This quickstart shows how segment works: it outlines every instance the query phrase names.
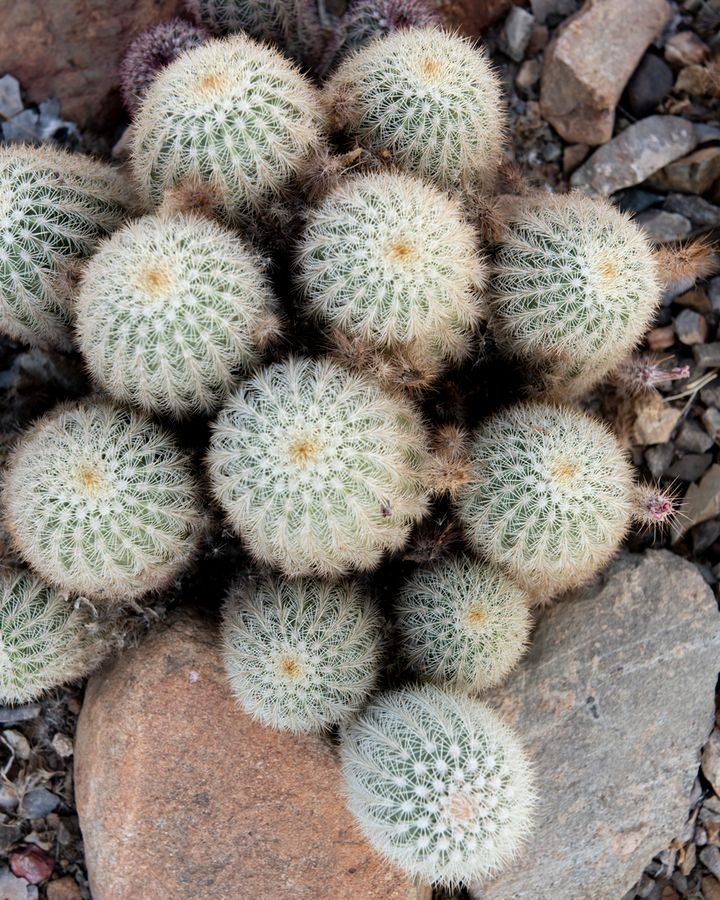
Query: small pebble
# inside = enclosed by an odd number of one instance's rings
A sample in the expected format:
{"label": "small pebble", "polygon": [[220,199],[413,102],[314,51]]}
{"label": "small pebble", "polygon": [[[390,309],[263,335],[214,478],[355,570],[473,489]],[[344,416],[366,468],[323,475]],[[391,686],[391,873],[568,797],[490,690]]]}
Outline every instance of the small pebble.
{"label": "small pebble", "polygon": [[80,889],[74,879],[68,875],[50,882],[46,888],[46,892],[47,900],[82,900],[82,895]]}
{"label": "small pebble", "polygon": [[516,87],[520,90],[528,92],[537,85],[540,79],[541,69],[541,63],[536,59],[528,59],[522,63],[518,70],[515,80]]}
{"label": "small pebble", "polygon": [[694,226],[700,228],[720,227],[720,207],[710,203],[701,197],[690,194],[670,193],[665,201],[663,208],[668,211],[679,214],[691,220]]}
{"label": "small pebble", "polygon": [[682,481],[689,482],[695,482],[704,474],[713,462],[713,458],[712,454],[706,453],[702,454],[690,453],[684,455],[669,467],[667,471],[667,475]]}
{"label": "small pebble", "polygon": [[54,860],[49,854],[33,843],[29,843],[10,854],[9,859],[11,869],[14,874],[24,879],[31,884],[37,884],[49,877],[54,868]]}
{"label": "small pebble", "polygon": [[28,819],[33,819],[42,818],[57,809],[60,804],[60,798],[55,794],[45,788],[37,788],[30,791],[23,797],[20,810],[22,815]]}
{"label": "small pebble", "polygon": [[[707,367],[712,368],[720,366],[720,341],[703,344],[695,342],[693,348],[693,357],[698,367]],[[697,316],[689,310],[685,310],[681,315],[686,312]],[[675,321],[676,331],[677,329],[679,316]],[[701,321],[705,322],[704,317]],[[683,342],[690,343],[688,340]]]}
{"label": "small pebble", "polygon": [[699,855],[701,861],[716,878],[720,878],[720,848],[713,846],[708,846],[703,848]]}
{"label": "small pebble", "polygon": [[674,446],[671,442],[667,442],[648,447],[644,453],[644,458],[647,466],[654,478],[659,479],[666,472],[672,461],[674,453]]}
{"label": "small pebble", "polygon": [[690,532],[693,550],[695,554],[700,554],[713,545],[720,535],[720,522],[716,519],[695,526]]}
{"label": "small pebble", "polygon": [[649,238],[657,243],[671,243],[688,237],[692,229],[691,222],[683,216],[663,210],[651,209],[638,214],[635,221],[645,232]]}
{"label": "small pebble", "polygon": [[671,91],[675,80],[671,68],[664,60],[652,53],[646,53],[631,77],[626,89],[626,103],[633,115],[639,118],[649,115]]}
{"label": "small pebble", "polygon": [[27,900],[27,881],[14,875],[9,869],[3,867],[0,871],[0,897],[3,900]]}
{"label": "small pebble", "polygon": [[30,721],[36,719],[40,712],[40,705],[36,703],[31,703],[20,706],[12,707],[0,706],[0,723],[5,724],[13,724],[21,722]]}
{"label": "small pebble", "polygon": [[6,141],[12,141],[34,143],[39,143],[40,137],[38,130],[39,116],[34,110],[26,109],[19,113],[11,119],[2,124],[2,132],[3,136]]}
{"label": "small pebble", "polygon": [[3,738],[12,749],[16,757],[22,760],[28,760],[31,752],[30,744],[27,738],[19,731],[9,729],[2,732]]}
{"label": "small pebble", "polygon": [[518,6],[513,6],[506,19],[498,40],[499,49],[516,62],[520,62],[524,58],[525,52],[531,37],[535,23],[534,15]]}
{"label": "small pebble", "polygon": [[713,445],[714,439],[694,420],[688,419],[683,424],[679,430],[675,442],[676,446],[681,449],[693,453],[704,453]]}
{"label": "small pebble", "polygon": [[702,892],[702,897],[705,900],[720,900],[720,881],[716,878],[712,876],[706,876],[702,878],[701,886]]}
{"label": "small pebble", "polygon": [[701,344],[706,340],[708,332],[708,327],[705,318],[691,309],[684,309],[675,319],[675,330],[678,340],[684,344],[689,345]]}
{"label": "small pebble", "polygon": [[70,758],[73,754],[73,740],[67,735],[59,732],[54,735],[52,742],[53,748],[58,755],[63,758]]}
{"label": "small pebble", "polygon": [[20,85],[17,79],[13,75],[6,74],[0,80],[0,116],[6,119],[11,119],[23,110],[23,104],[20,91]]}
{"label": "small pebble", "polygon": [[705,430],[711,435],[714,441],[718,442],[720,438],[720,411],[714,407],[709,407],[702,413],[702,419]]}
{"label": "small pebble", "polygon": [[668,38],[665,43],[664,52],[665,58],[669,63],[680,67],[703,63],[710,54],[710,48],[693,31],[682,31]]}
{"label": "small pebble", "polygon": [[675,340],[674,325],[665,325],[651,330],[646,336],[646,342],[650,350],[654,351],[667,349],[673,346]]}

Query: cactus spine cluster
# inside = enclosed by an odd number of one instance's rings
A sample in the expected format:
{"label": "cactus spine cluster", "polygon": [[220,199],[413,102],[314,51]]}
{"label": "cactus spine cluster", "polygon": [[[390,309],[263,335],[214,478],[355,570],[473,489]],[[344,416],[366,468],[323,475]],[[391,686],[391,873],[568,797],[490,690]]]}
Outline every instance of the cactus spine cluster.
{"label": "cactus spine cluster", "polygon": [[85,270],[78,301],[78,341],[93,376],[100,385],[116,399],[148,411],[178,417],[213,411],[235,385],[238,373],[246,373],[259,362],[258,331],[270,315],[273,304],[270,287],[256,259],[234,234],[218,224],[195,216],[177,215],[169,217],[148,216],[124,226],[102,245]]}
{"label": "cactus spine cluster", "polygon": [[322,123],[315,88],[274,48],[258,44],[243,34],[225,39],[209,42],[183,54],[159,74],[148,90],[137,113],[133,142],[132,165],[146,201],[159,205],[167,189],[208,192],[208,204],[217,208],[234,225],[260,216],[269,202],[285,198],[294,180],[322,146]]}
{"label": "cactus spine cluster", "polygon": [[296,0],[185,0],[185,7],[192,16],[216,34],[223,35],[244,32],[261,41],[273,41],[281,43],[288,29],[288,18]]}
{"label": "cactus spine cluster", "polygon": [[498,684],[518,661],[527,643],[531,624],[529,598],[508,576],[482,562],[461,556],[430,568],[417,570],[402,587],[395,608],[397,628],[403,655],[417,676],[424,681],[454,685],[462,689],[479,690]]}
{"label": "cactus spine cluster", "polygon": [[293,359],[262,369],[227,401],[214,426],[208,459],[213,492],[234,531],[241,536],[253,557],[293,577],[305,575],[336,577],[352,569],[365,570],[375,567],[386,551],[399,549],[406,543],[411,527],[425,512],[429,493],[422,476],[426,462],[425,433],[416,412],[403,398],[386,395],[369,380],[348,373],[328,360]]}
{"label": "cactus spine cluster", "polygon": [[268,575],[238,586],[232,591],[225,604],[222,629],[225,663],[232,689],[244,709],[262,723],[275,728],[294,732],[319,731],[348,718],[363,706],[378,680],[380,664],[380,618],[356,584],[351,582],[330,583],[307,579],[293,580]]}
{"label": "cactus spine cluster", "polygon": [[19,341],[69,350],[71,346],[72,294],[78,263],[92,253],[99,240],[120,225],[131,202],[131,193],[121,177],[110,167],[87,158],[47,148],[13,147],[0,147],[0,331]]}
{"label": "cactus spine cluster", "polygon": [[480,294],[485,282],[485,266],[478,250],[478,238],[473,228],[464,221],[458,203],[415,176],[377,173],[350,178],[339,185],[310,216],[298,253],[299,278],[310,313],[349,337],[383,348],[408,350],[426,362],[426,369],[436,370],[469,354],[470,340],[484,309]]}
{"label": "cactus spine cluster", "polygon": [[24,703],[36,699],[48,690],[83,677],[101,658],[105,649],[102,635],[87,606],[76,604],[66,594],[44,583],[29,572],[18,570],[0,573],[0,703]]}
{"label": "cactus spine cluster", "polygon": [[182,19],[177,18],[165,23],[159,23],[139,35],[128,47],[122,59],[119,72],[121,93],[124,104],[130,114],[134,114],[145,92],[159,71],[173,61],[183,52],[201,44],[209,38],[209,32],[203,27],[194,25]]}
{"label": "cactus spine cluster", "polygon": [[390,154],[393,163],[401,169],[422,175],[448,189],[474,189],[493,180],[501,152],[504,125],[498,80],[485,56],[468,40],[431,27],[398,31],[371,42],[343,60],[326,86],[326,98],[338,125],[362,144],[375,151]]}
{"label": "cactus spine cluster", "polygon": [[537,599],[545,599],[588,579],[612,556],[625,535],[632,515],[633,480],[630,466],[616,438],[601,423],[574,409],[539,403],[525,403],[498,412],[483,422],[474,437],[471,449],[472,476],[459,501],[458,513],[469,542],[493,564],[506,570]]}
{"label": "cactus spine cluster", "polygon": [[659,304],[660,292],[656,263],[650,244],[631,220],[604,201],[572,195],[519,200],[509,217],[496,253],[493,286],[494,329],[507,353],[525,360],[538,369],[549,393],[564,397],[581,394],[600,381],[629,355],[647,328]]}
{"label": "cactus spine cluster", "polygon": [[63,590],[95,598],[124,602],[147,592],[167,587],[194,556],[200,535],[201,516],[196,483],[188,459],[168,433],[147,418],[103,402],[65,405],[47,415],[23,436],[10,459],[3,492],[6,525],[18,552],[41,577]]}
{"label": "cactus spine cluster", "polygon": [[434,883],[449,885],[468,883],[495,873],[516,855],[529,828],[533,804],[532,774],[521,748],[510,731],[484,705],[465,696],[427,685],[382,693],[344,730],[341,753],[348,803],[368,839],[380,853],[400,865],[407,873]]}

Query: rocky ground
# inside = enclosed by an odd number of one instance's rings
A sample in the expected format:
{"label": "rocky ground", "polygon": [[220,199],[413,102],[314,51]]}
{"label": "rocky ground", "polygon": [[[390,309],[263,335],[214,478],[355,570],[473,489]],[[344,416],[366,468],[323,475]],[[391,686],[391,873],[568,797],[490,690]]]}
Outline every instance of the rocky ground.
{"label": "rocky ground", "polygon": [[[685,502],[676,526],[665,535],[634,534],[626,551],[596,583],[544,614],[527,659],[492,701],[518,728],[536,759],[545,804],[538,833],[512,871],[493,884],[469,889],[476,898],[720,899],[720,729],[712,730],[719,649],[715,622],[720,572],[720,275],[668,293],[644,348],[684,375],[639,398],[611,386],[592,400],[592,409],[610,417],[646,478],[673,485]],[[359,838],[341,804],[333,741],[286,739],[250,725],[227,698],[219,663],[208,634],[229,550],[209,546],[201,574],[177,596],[202,588],[205,621],[192,624],[178,612],[91,684],[76,739],[83,689],[62,690],[42,702],[0,712],[0,899],[88,899],[85,853],[107,898],[119,897],[112,879],[132,876],[132,898],[261,896],[397,898],[423,894],[384,867]],[[452,13],[482,32],[502,75],[509,100],[511,155],[536,187],[547,190],[579,189],[606,196],[633,214],[658,244],[720,234],[720,0],[533,0],[513,6],[506,0],[453,5]],[[4,140],[48,140],[107,155],[122,133],[114,107],[113,67],[130,25],[120,12],[110,24],[77,18],[94,0],[83,0],[72,15],[38,11],[29,30],[29,4],[14,4],[10,34],[32,33],[32,46],[0,49],[0,124]],[[87,391],[79,360],[0,342],[0,433],[4,447],[25,423],[61,398]],[[176,4],[135,3],[133,23],[170,15]],[[93,31],[92,57],[62,68],[75,52],[70,36]],[[41,77],[31,59],[41,52],[49,56]],[[86,828],[84,848],[74,804],[78,801]],[[444,535],[444,522],[436,521],[433,541]]]}

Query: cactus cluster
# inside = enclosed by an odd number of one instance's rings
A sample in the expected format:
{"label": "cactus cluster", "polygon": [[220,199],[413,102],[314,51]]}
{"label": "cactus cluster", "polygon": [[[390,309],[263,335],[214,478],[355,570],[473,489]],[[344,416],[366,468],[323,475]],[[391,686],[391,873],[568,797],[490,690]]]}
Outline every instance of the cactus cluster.
{"label": "cactus cluster", "polygon": [[[0,701],[20,702],[88,671],[107,649],[103,617],[184,587],[184,576],[204,551],[230,565],[243,546],[253,566],[227,594],[220,635],[229,682],[241,708],[271,728],[316,732],[339,726],[348,802],[372,845],[411,875],[448,886],[490,876],[512,859],[528,830],[533,804],[532,771],[517,740],[474,695],[499,683],[519,660],[530,636],[531,607],[589,578],[617,551],[632,518],[647,525],[669,520],[674,500],[663,489],[637,484],[620,443],[606,426],[571,404],[608,374],[644,390],[683,372],[625,360],[653,316],[662,283],[686,284],[695,252],[654,253],[633,223],[604,202],[582,197],[495,197],[505,127],[498,80],[481,48],[443,30],[420,0],[354,0],[339,22],[300,0],[191,0],[196,20],[220,37],[174,21],[137,40],[123,67],[133,111],[131,168],[142,200],[136,205],[124,174],[98,162],[42,149],[0,148],[0,329],[14,339],[81,351],[90,378],[86,398],[54,408],[19,437],[3,476],[2,513],[13,548],[29,569],[0,579]],[[422,528],[434,530],[431,567],[421,558]],[[318,74],[333,71],[319,87],[287,55]],[[456,526],[465,535],[462,552],[443,536]]]}

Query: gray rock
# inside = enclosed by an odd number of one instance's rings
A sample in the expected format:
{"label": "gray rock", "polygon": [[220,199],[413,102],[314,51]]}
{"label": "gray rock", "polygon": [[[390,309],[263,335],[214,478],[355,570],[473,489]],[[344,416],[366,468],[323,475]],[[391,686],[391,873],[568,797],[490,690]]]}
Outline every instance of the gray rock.
{"label": "gray rock", "polygon": [[7,706],[0,706],[0,723],[7,725],[33,720],[38,717],[40,710],[40,705],[36,703],[29,703],[23,705],[11,707]]}
{"label": "gray rock", "polygon": [[628,107],[635,117],[641,118],[650,114],[670,92],[674,83],[674,76],[670,67],[660,57],[648,52],[642,59],[632,76],[626,88],[626,99]]}
{"label": "gray rock", "polygon": [[711,546],[720,536],[720,521],[716,520],[712,520],[695,526],[690,533],[694,553],[699,554],[703,552]]}
{"label": "gray rock", "polygon": [[681,67],[703,63],[710,54],[710,49],[693,31],[681,31],[669,37],[665,43],[664,52],[666,60],[673,65]]}
{"label": "gray rock", "polygon": [[60,798],[55,794],[45,788],[40,787],[32,790],[25,794],[22,800],[21,807],[21,812],[24,817],[30,819],[42,818],[46,816],[57,809],[60,803]]}
{"label": "gray rock", "polygon": [[545,24],[548,17],[552,15],[563,16],[570,16],[578,10],[578,0],[530,0],[531,9],[536,21],[540,24]]}
{"label": "gray rock", "polygon": [[668,243],[678,241],[687,237],[692,229],[691,222],[682,215],[664,210],[650,209],[639,214],[635,221],[646,233],[649,238],[656,243]]}
{"label": "gray rock", "polygon": [[536,86],[540,78],[541,64],[539,60],[535,59],[529,59],[524,61],[518,70],[515,80],[515,84],[517,89],[526,93]]}
{"label": "gray rock", "polygon": [[720,313],[720,276],[716,276],[709,281],[707,291],[713,310]]}
{"label": "gray rock", "polygon": [[666,471],[672,461],[674,453],[674,446],[671,442],[667,442],[648,447],[644,453],[644,458],[647,466],[654,478],[659,479]]}
{"label": "gray rock", "polygon": [[644,445],[662,444],[668,441],[682,414],[682,410],[676,408],[665,402],[657,396],[651,394],[645,397],[639,397],[634,406],[633,443]]}
{"label": "gray rock", "polygon": [[716,126],[705,123],[695,123],[694,126],[699,145],[720,140],[720,129]]}
{"label": "gray rock", "polygon": [[25,879],[16,877],[8,868],[5,867],[0,870],[0,897],[4,900],[28,900],[28,884]]}
{"label": "gray rock", "polygon": [[[10,848],[21,840],[23,836],[23,829],[21,825],[17,824],[10,824],[2,823],[0,826],[0,854],[6,856]],[[0,892],[0,897],[4,896]]]}
{"label": "gray rock", "polygon": [[535,24],[534,15],[518,6],[513,6],[506,19],[498,41],[499,47],[504,53],[516,62],[520,62],[523,58]]}
{"label": "gray rock", "polygon": [[6,74],[0,80],[0,116],[6,119],[10,119],[23,110],[23,104],[20,91],[20,85],[17,79],[13,75]]}
{"label": "gray rock", "polygon": [[716,846],[707,846],[702,849],[699,855],[701,861],[715,877],[720,879],[720,849]]}
{"label": "gray rock", "polygon": [[30,109],[26,109],[2,124],[2,132],[3,136],[6,141],[12,141],[36,143],[40,141],[40,136],[38,130],[39,117],[37,112]]}
{"label": "gray rock", "polygon": [[714,441],[718,441],[720,437],[720,412],[717,408],[710,406],[703,412],[702,417],[703,423],[708,434],[711,435]]}
{"label": "gray rock", "polygon": [[627,128],[607,144],[601,147],[571,175],[571,186],[591,194],[608,195],[620,189],[638,184],[669,163],[692,151],[698,142],[692,124],[680,117],[655,115],[646,118]]}
{"label": "gray rock", "polygon": [[711,367],[720,366],[720,342],[713,342],[705,344],[696,344],[693,348],[693,356],[698,367]]}
{"label": "gray rock", "polygon": [[677,193],[668,195],[663,207],[666,211],[678,214],[690,219],[696,228],[707,228],[720,227],[720,207],[710,203],[702,198],[694,195]]}
{"label": "gray rock", "polygon": [[703,773],[712,786],[716,794],[720,794],[720,731],[716,727],[713,731],[707,743],[703,749],[701,763]]}
{"label": "gray rock", "polygon": [[687,531],[695,525],[716,517],[720,512],[720,465],[714,463],[705,474],[699,483],[690,485],[684,499],[681,509],[681,514],[674,522],[672,528],[672,543],[678,542]]}
{"label": "gray rock", "polygon": [[646,863],[685,826],[701,748],[713,726],[720,637],[720,617],[715,599],[694,565],[667,551],[650,551],[642,556],[623,554],[597,582],[549,608],[541,617],[528,655],[505,685],[490,694],[488,700],[519,735],[535,760],[540,806],[535,830],[519,859],[497,879],[474,890],[473,897],[494,900],[525,898],[568,900],[622,897],[640,876]]}
{"label": "gray rock", "polygon": [[713,184],[720,176],[720,148],[713,146],[705,146],[686,156],[671,163],[653,175],[649,180],[649,185],[660,190],[681,192],[693,194],[702,194],[709,190]]}
{"label": "gray rock", "polygon": [[686,308],[682,310],[676,318],[674,324],[676,335],[681,342],[687,345],[693,345],[702,343],[705,339],[707,335],[707,323],[703,316],[691,309]]}
{"label": "gray rock", "polygon": [[709,449],[713,443],[713,438],[695,421],[690,419],[685,421],[678,432],[675,442],[677,447],[692,453],[703,453]]}
{"label": "gray rock", "polygon": [[667,474],[671,477],[686,482],[693,482],[700,478],[707,470],[713,461],[713,456],[709,453],[689,453],[682,456],[667,470]]}
{"label": "gray rock", "polygon": [[633,213],[640,213],[664,200],[664,195],[656,192],[652,192],[637,188],[630,188],[630,189],[619,192],[612,197],[612,201],[621,211]]}
{"label": "gray rock", "polygon": [[703,403],[707,406],[712,406],[720,408],[720,381],[718,381],[716,376],[716,379],[701,389],[700,393],[700,397]]}

